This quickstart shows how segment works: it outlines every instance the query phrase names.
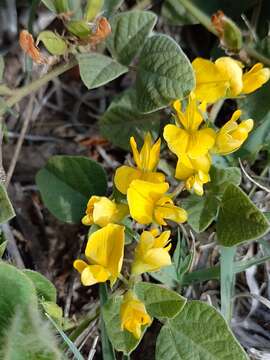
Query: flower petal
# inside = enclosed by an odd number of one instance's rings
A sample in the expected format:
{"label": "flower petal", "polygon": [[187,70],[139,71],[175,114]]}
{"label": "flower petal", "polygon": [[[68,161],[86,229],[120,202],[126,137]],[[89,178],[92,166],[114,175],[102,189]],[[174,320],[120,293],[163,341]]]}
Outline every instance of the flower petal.
{"label": "flower petal", "polygon": [[228,80],[211,61],[200,58],[196,58],[192,63],[193,68],[195,72],[196,81],[195,96],[201,101],[205,101],[209,103],[213,103],[222,98],[225,97],[229,84]]}
{"label": "flower petal", "polygon": [[133,180],[138,179],[142,176],[142,171],[125,165],[118,168],[115,173],[114,179],[114,183],[116,187],[121,193],[126,194],[128,188]]}
{"label": "flower petal", "polygon": [[230,84],[230,91],[229,96],[236,96],[240,94],[242,90],[243,86],[242,75],[242,70],[241,66],[239,62],[229,57],[221,57],[215,61],[215,64],[218,69],[224,78],[227,79]]}
{"label": "flower petal", "polygon": [[144,257],[136,259],[133,263],[132,266],[132,274],[137,275],[147,272],[156,271],[160,270],[163,267],[171,265],[171,258],[167,250],[163,248],[155,248],[150,250],[145,253]]}
{"label": "flower petal", "polygon": [[82,272],[88,265],[85,261],[78,259],[79,260],[75,260],[73,263],[73,267],[79,272],[82,273]]}
{"label": "flower petal", "polygon": [[90,286],[100,282],[104,282],[108,280],[110,276],[110,272],[106,269],[103,267],[99,265],[89,265],[82,271],[81,276],[81,281],[84,286]]}
{"label": "flower petal", "polygon": [[124,250],[124,227],[116,224],[108,224],[108,225],[90,235],[86,247],[85,254],[89,261],[94,264],[100,265],[110,272],[112,281],[115,281],[121,270],[122,266]]}
{"label": "flower petal", "polygon": [[210,128],[206,128],[197,131],[193,133],[192,134],[189,139],[189,143],[187,151],[187,154],[192,158],[196,158],[200,157],[204,155],[214,146],[216,134],[214,130]]}
{"label": "flower petal", "polygon": [[243,75],[243,86],[242,93],[247,94],[251,93],[259,88],[269,80],[270,76],[270,69],[268,68],[263,68],[263,66],[261,63],[257,63],[247,72]]}
{"label": "flower petal", "polygon": [[169,187],[169,183],[150,183],[145,181],[139,180],[134,180],[131,184],[127,192],[127,198],[131,216],[132,218],[141,224],[150,224],[153,220],[153,214],[155,202],[167,191]]}
{"label": "flower petal", "polygon": [[163,136],[167,143],[169,148],[172,152],[178,156],[181,154],[185,153],[187,149],[189,141],[189,134],[186,130],[178,128],[177,126],[169,124],[165,126]]}

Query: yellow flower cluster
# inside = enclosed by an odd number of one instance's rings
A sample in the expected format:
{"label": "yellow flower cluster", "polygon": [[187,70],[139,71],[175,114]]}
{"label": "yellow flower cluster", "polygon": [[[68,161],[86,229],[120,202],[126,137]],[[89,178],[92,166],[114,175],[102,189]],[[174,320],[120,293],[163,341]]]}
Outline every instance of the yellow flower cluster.
{"label": "yellow flower cluster", "polygon": [[[155,171],[159,161],[161,140],[154,143],[149,132],[145,137],[141,151],[138,150],[135,139],[131,137],[130,142],[136,167],[122,166],[116,170],[114,181],[117,190],[126,195],[127,203],[118,203],[106,197],[92,196],[88,202],[85,215],[82,220],[83,225],[99,225],[100,229],[89,235],[85,253],[86,260],[75,260],[74,267],[80,272],[83,285],[87,286],[108,281],[113,285],[121,272],[123,260],[125,237],[125,227],[123,223],[125,217],[129,215],[134,220],[143,225],[153,225],[157,228],[147,231],[143,231],[135,249],[135,255],[131,270],[131,276],[137,276],[145,272],[157,271],[171,264],[171,258],[169,254],[170,246],[170,231],[159,231],[157,226],[167,225],[166,221],[170,220],[179,223],[185,222],[187,218],[186,211],[173,203],[172,195],[168,193],[169,185],[165,180],[164,174]],[[136,338],[140,338],[142,326],[150,324],[152,320],[146,311],[144,305],[130,289],[124,296],[120,315],[122,328],[132,333]]]}
{"label": "yellow flower cluster", "polygon": [[[134,136],[129,139],[133,155],[135,166],[121,166],[115,171],[114,184],[117,190],[124,195],[120,203],[112,198],[96,196],[90,198],[82,222],[85,226],[95,225],[99,227],[97,231],[90,233],[85,251],[85,261],[79,259],[74,261],[74,266],[81,274],[81,281],[83,285],[88,286],[109,281],[112,287],[119,277],[123,279],[121,273],[124,255],[125,235],[125,219],[128,215],[139,224],[150,226],[150,230],[143,231],[135,248],[133,261],[131,267],[131,275],[128,290],[123,297],[120,313],[121,328],[130,332],[137,338],[141,337],[142,327],[149,325],[153,319],[147,314],[145,306],[136,296],[132,289],[133,279],[146,272],[153,272],[171,264],[170,249],[170,230],[162,231],[162,226],[166,226],[168,221],[182,223],[187,220],[187,211],[174,204],[173,193],[169,193],[169,186],[164,174],[157,171],[160,154],[161,140],[153,141],[151,135],[147,133],[142,147],[139,152]],[[235,111],[230,119],[221,129],[217,129],[207,120],[207,105],[229,96],[236,96],[249,93],[261,86],[269,79],[269,69],[263,68],[261,64],[256,64],[250,71],[243,73],[243,64],[228,57],[223,57],[214,62],[198,58],[192,63],[196,77],[196,87],[189,97],[185,109],[179,100],[174,101],[173,106],[176,125],[170,124],[165,126],[163,135],[170,149],[178,158],[175,174],[176,178],[185,182],[186,190],[192,190],[199,195],[203,195],[203,185],[210,181],[209,172],[212,160],[212,154],[225,155],[235,151],[244,143],[253,127],[253,120],[249,119],[238,123],[241,114],[240,110]]]}
{"label": "yellow flower cluster", "polygon": [[254,65],[249,71],[243,72],[243,64],[229,57],[222,57],[213,62],[200,58],[195,59],[192,63],[196,78],[196,89],[189,95],[188,103],[185,110],[182,110],[182,104],[177,100],[172,104],[175,112],[176,125],[168,124],[164,129],[164,137],[170,150],[177,156],[178,160],[176,167],[175,176],[177,179],[185,181],[186,190],[192,190],[198,195],[203,195],[203,185],[210,181],[209,173],[212,161],[210,156],[214,154],[221,155],[226,155],[238,150],[247,138],[249,133],[253,127],[253,120],[249,119],[239,122],[238,121],[241,115],[241,110],[235,111],[230,119],[221,129],[217,130],[214,128],[214,124],[209,124],[206,111],[207,105],[228,97],[234,97],[244,94],[248,94],[256,90],[269,80],[270,74],[270,70],[259,63]]}

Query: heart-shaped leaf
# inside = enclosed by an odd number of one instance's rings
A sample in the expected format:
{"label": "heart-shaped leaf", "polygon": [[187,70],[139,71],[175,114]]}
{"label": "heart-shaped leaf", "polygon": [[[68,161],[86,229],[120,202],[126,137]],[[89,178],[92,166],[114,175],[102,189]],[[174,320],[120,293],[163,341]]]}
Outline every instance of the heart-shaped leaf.
{"label": "heart-shaped leaf", "polygon": [[228,247],[237,245],[246,241],[258,239],[258,238],[263,236],[269,229],[269,223],[267,219],[259,209],[253,204],[245,193],[238,187],[233,184],[227,185],[227,187],[223,195],[217,219],[217,239],[219,244]]}
{"label": "heart-shaped leaf", "polygon": [[204,303],[197,301],[190,301],[185,306],[183,310],[173,319],[168,320],[161,330],[157,340],[156,351],[156,360],[189,360],[193,359],[214,360],[248,360],[247,356],[234,336],[222,316],[212,307]]}

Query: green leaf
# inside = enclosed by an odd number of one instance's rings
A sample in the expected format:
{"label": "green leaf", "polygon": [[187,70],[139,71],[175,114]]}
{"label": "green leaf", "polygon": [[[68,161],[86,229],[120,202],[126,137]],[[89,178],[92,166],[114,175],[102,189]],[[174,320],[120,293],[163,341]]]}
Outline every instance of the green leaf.
{"label": "green leaf", "polygon": [[227,186],[231,183],[237,185],[239,185],[241,181],[241,173],[239,169],[235,167],[220,168],[218,167],[212,166],[210,172],[211,182],[205,186],[205,195],[202,197],[196,195],[192,195],[182,201],[181,204],[188,213],[188,222],[191,227],[198,233],[203,232],[216,218],[220,202],[220,198],[224,192]]}
{"label": "green leaf", "polygon": [[3,78],[3,77],[5,66],[4,60],[2,56],[0,56],[0,82],[2,82]]}
{"label": "green leaf", "polygon": [[[220,277],[220,267],[218,266],[214,266],[212,267],[194,271],[184,275],[183,281],[183,285],[189,285],[192,283],[196,283],[211,280],[217,279],[217,281]],[[267,256],[259,257],[252,258],[251,260],[234,262],[234,266],[233,268],[234,274],[240,273],[253,266],[257,266],[266,262],[270,260],[270,256],[268,254]]]}
{"label": "green leaf", "polygon": [[44,276],[38,272],[27,269],[22,270],[22,271],[33,283],[35,287],[37,294],[37,295],[40,299],[44,299],[45,301],[56,302],[57,295],[55,286]]}
{"label": "green leaf", "polygon": [[171,265],[166,267],[165,267],[158,271],[149,273],[150,276],[161,283],[171,288],[175,288],[178,283],[178,275],[174,264]]}
{"label": "green leaf", "polygon": [[41,0],[44,5],[51,11],[55,13],[71,13],[72,17],[77,17],[79,14],[81,10],[80,8],[80,4],[81,0]]}
{"label": "green leaf", "polygon": [[181,100],[186,97],[195,86],[194,74],[190,62],[178,44],[171,38],[165,35],[158,34],[148,38],[141,52],[139,60],[136,80],[137,102],[139,111],[146,113],[161,109],[169,105],[173,100],[177,99]]}
{"label": "green leaf", "polygon": [[74,20],[72,21],[71,21],[66,24],[65,24],[68,31],[78,37],[83,39],[88,37],[91,33],[91,30],[86,20]]}
{"label": "green leaf", "polygon": [[47,50],[53,55],[59,55],[57,56],[63,55],[66,53],[67,49],[67,45],[65,41],[58,35],[51,31],[42,31],[39,35],[37,39],[37,42],[42,42]]}
{"label": "green leaf", "polygon": [[151,32],[157,20],[157,16],[153,13],[148,11],[133,10],[115,15],[111,21],[112,33],[108,39],[107,42],[108,47],[112,55],[121,63],[125,65],[129,65],[135,56],[141,49],[147,37]]}
{"label": "green leaf", "polygon": [[44,5],[51,11],[56,13],[57,11],[56,4],[55,6],[55,1],[53,0],[41,0]]}
{"label": "green leaf", "polygon": [[7,247],[8,242],[6,241],[4,241],[0,243],[0,259],[2,258]]}
{"label": "green leaf", "polygon": [[190,301],[185,306],[182,312],[175,318],[169,321],[163,326],[157,339],[156,352],[156,360],[189,360],[193,359],[214,360],[249,360],[244,351],[232,333],[222,316],[212,307],[204,303],[197,301]]}
{"label": "green leaf", "polygon": [[210,175],[211,181],[206,187],[206,191],[214,193],[219,195],[223,194],[226,189],[226,186],[229,184],[240,185],[241,181],[241,172],[239,168],[235,167],[230,167],[222,168],[214,166],[212,166],[210,171]]}
{"label": "green leaf", "polygon": [[13,266],[0,261],[0,329],[0,349],[1,347],[1,338],[3,335],[6,327],[8,327],[15,313],[18,305],[22,311],[26,311],[26,309],[30,306],[37,309],[38,305],[36,292],[33,283],[29,280],[27,276]]}
{"label": "green leaf", "polygon": [[159,319],[170,318],[174,318],[178,313],[182,311],[186,303],[186,299],[175,292],[167,289],[158,285],[153,284],[144,282],[140,282],[135,285],[135,291],[138,297],[145,305],[147,311],[151,316]]}
{"label": "green leaf", "polygon": [[45,322],[41,320],[38,310],[38,300],[35,288],[33,283],[24,273],[13,266],[0,261],[0,358],[7,360],[22,360],[26,359],[31,360],[59,360],[62,358],[56,344],[56,342],[50,330]]}
{"label": "green leaf", "polygon": [[187,211],[188,215],[188,224],[193,228],[195,232],[199,233],[204,231],[215,219],[218,211],[219,201],[215,195],[210,194],[202,197],[195,195],[190,195],[187,199],[182,200],[181,205]]}
{"label": "green leaf", "polygon": [[249,240],[254,240],[264,235],[269,229],[269,223],[267,219],[259,209],[253,204],[245,193],[241,189],[231,183],[227,187],[223,195],[222,200],[217,219],[217,239],[219,244],[228,247],[236,245]]}
{"label": "green leaf", "polygon": [[109,57],[103,55],[98,53],[88,53],[86,54],[81,54],[77,55],[77,59],[79,64],[80,74],[82,80],[88,89],[93,89],[101,86],[117,78],[128,71],[128,68],[120,64]]}
{"label": "green leaf", "polygon": [[39,171],[36,177],[36,182],[45,205],[55,217],[62,221],[70,223],[80,223],[82,217],[85,211],[88,200],[93,195],[99,195],[101,196],[106,194],[107,182],[106,175],[102,167],[96,162],[88,158],[79,156],[59,156],[52,156],[45,167]]}
{"label": "green leaf", "polygon": [[129,150],[129,140],[131,136],[134,136],[139,146],[142,145],[145,133],[149,131],[152,133],[153,137],[157,137],[160,129],[160,114],[156,113],[148,114],[139,114],[134,107],[134,103],[136,102],[136,94],[132,89],[124,92],[119,96],[113,100],[109,107],[99,121],[99,125],[102,135],[110,141],[116,146],[118,146],[126,150]]}
{"label": "green leaf", "polygon": [[0,224],[6,223],[7,222],[15,216],[15,214],[14,210],[10,201],[6,190],[4,185],[0,180]]}
{"label": "green leaf", "polygon": [[63,320],[63,312],[62,308],[52,301],[41,301],[41,304],[44,311],[47,314],[60,326],[62,326]]}
{"label": "green leaf", "polygon": [[30,304],[25,311],[18,303],[15,313],[8,326],[5,326],[4,336],[1,337],[0,342],[0,358],[6,360],[63,360],[63,356],[57,346],[57,343],[50,328],[48,326],[47,322],[41,319],[39,314],[36,308],[32,308]]}
{"label": "green leaf", "polygon": [[269,104],[268,99],[270,95],[270,84],[269,82],[255,92],[237,101],[239,107],[243,112],[243,118],[252,118],[255,122],[255,128],[250,134],[248,138],[236,154],[237,157],[241,157],[245,156],[254,161],[256,159],[258,152],[264,148],[265,146],[269,145],[269,141],[268,137],[270,128],[270,108]]}
{"label": "green leaf", "polygon": [[104,16],[108,18],[121,6],[124,1],[125,0],[104,0],[104,7],[103,5]]}
{"label": "green leaf", "polygon": [[226,321],[230,324],[233,310],[232,303],[232,299],[234,295],[235,289],[234,259],[236,252],[237,246],[229,247],[225,247],[221,246],[220,249],[220,290],[221,308],[221,312]]}
{"label": "green leaf", "polygon": [[102,309],[102,313],[106,328],[107,333],[110,340],[114,348],[118,351],[124,352],[126,354],[130,354],[138,345],[141,339],[137,339],[129,332],[125,330],[121,331],[120,308],[123,297],[121,296],[116,296],[111,299],[104,305]]}
{"label": "green leaf", "polygon": [[68,347],[70,351],[74,356],[76,360],[84,360],[84,359],[77,347],[75,345],[63,331],[60,327],[48,313],[46,315],[50,321],[56,329]]}
{"label": "green leaf", "polygon": [[[102,350],[102,355],[104,360],[116,360],[114,349],[110,340],[107,333],[103,314],[101,312],[100,321],[101,340]],[[103,283],[99,284],[99,294],[100,304],[102,308],[107,303],[108,299],[108,290],[107,285],[106,283]]]}
{"label": "green leaf", "polygon": [[104,0],[87,0],[87,3],[85,13],[85,17],[87,21],[91,21],[100,13],[102,9],[104,4]]}

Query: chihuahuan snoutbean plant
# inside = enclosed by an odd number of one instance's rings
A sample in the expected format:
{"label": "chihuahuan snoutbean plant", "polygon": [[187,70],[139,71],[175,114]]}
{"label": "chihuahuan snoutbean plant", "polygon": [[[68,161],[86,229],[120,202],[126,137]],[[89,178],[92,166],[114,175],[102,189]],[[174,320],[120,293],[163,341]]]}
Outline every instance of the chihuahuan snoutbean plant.
{"label": "chihuahuan snoutbean plant", "polygon": [[[269,229],[268,220],[240,188],[241,174],[235,161],[228,162],[228,155],[237,152],[252,133],[256,119],[246,118],[240,107],[224,119],[221,127],[216,126],[215,119],[225,99],[242,99],[257,91],[269,80],[270,70],[260,62],[251,65],[242,61],[239,54],[242,44],[241,33],[237,26],[220,11],[212,19],[213,30],[229,55],[220,57],[213,61],[198,57],[191,63],[176,42],[171,37],[154,31],[157,18],[153,12],[136,9],[124,12],[116,12],[122,2],[91,0],[85,2],[62,0],[42,0],[43,4],[63,22],[62,32],[44,30],[35,38],[26,30],[22,30],[19,41],[22,49],[35,65],[48,69],[47,74],[21,88],[12,90],[3,84],[1,88],[2,99],[0,110],[2,116],[24,97],[30,94],[55,77],[78,65],[83,83],[90,89],[95,89],[125,74],[134,80],[134,86],[115,98],[99,122],[102,134],[118,146],[132,150],[133,162],[122,165],[115,170],[112,188],[107,189],[107,177],[101,165],[86,157],[74,156],[53,156],[35,178],[44,203],[59,220],[69,223],[83,223],[87,233],[87,243],[79,259],[74,259],[74,265],[83,286],[92,286],[98,283],[100,298],[100,323],[103,360],[116,359],[116,352],[121,352],[128,358],[156,318],[162,325],[157,339],[155,360],[227,359],[238,360],[247,359],[247,355],[230,330],[232,287],[234,276],[234,256],[237,245],[263,236]],[[43,319],[47,317],[61,335],[76,358],[82,358],[78,350],[62,331],[66,328],[61,309],[56,304],[56,290],[48,280],[38,273],[28,270],[20,270],[2,261],[0,267],[0,353],[3,359],[61,359],[65,357]],[[187,299],[181,296],[181,289],[192,282],[193,249],[187,248],[187,232],[184,224],[188,224],[195,233],[203,232],[211,225],[216,233],[215,239],[220,246],[221,311],[203,302]],[[3,176],[1,187],[1,224],[15,215],[8,197]],[[78,329],[71,332],[70,339],[75,340],[81,333],[82,326],[78,323]],[[165,125],[160,133],[160,118]],[[4,251],[4,245],[0,246],[0,256]],[[27,357],[19,356],[26,351]]]}

